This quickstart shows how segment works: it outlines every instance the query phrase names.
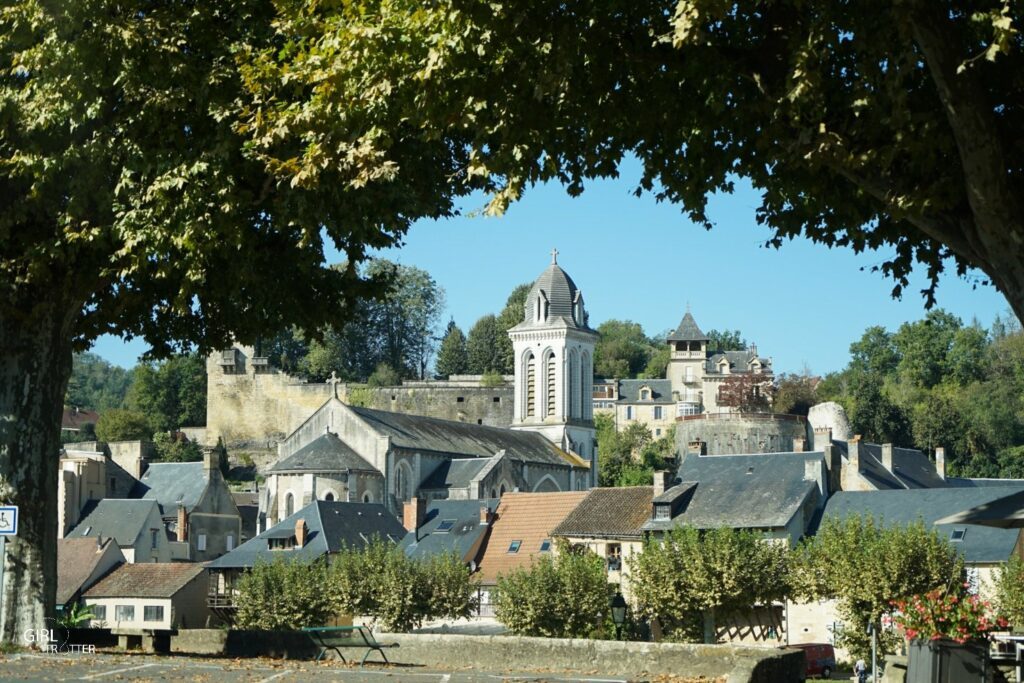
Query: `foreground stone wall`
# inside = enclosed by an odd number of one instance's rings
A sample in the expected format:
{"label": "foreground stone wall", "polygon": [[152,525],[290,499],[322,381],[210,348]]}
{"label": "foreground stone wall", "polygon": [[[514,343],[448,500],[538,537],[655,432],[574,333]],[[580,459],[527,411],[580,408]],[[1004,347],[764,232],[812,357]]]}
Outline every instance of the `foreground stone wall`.
{"label": "foreground stone wall", "polygon": [[[702,645],[519,637],[513,636],[473,636],[430,634],[376,634],[381,643],[397,642],[399,647],[387,650],[387,657],[394,663],[436,668],[503,672],[509,670],[582,673],[630,676],[728,677],[729,683],[785,683],[803,679],[804,657],[800,651],[726,645]],[[172,640],[172,652],[233,656],[279,656],[294,658],[311,656],[310,641],[299,634],[208,630],[180,631]]]}
{"label": "foreground stone wall", "polygon": [[682,454],[690,451],[690,445],[699,439],[705,446],[707,455],[724,455],[785,452],[793,451],[795,437],[807,439],[806,423],[802,417],[788,415],[756,414],[706,414],[679,418],[676,423],[676,436],[677,452]]}
{"label": "foreground stone wall", "polygon": [[[494,426],[509,427],[513,417],[513,390],[511,382],[491,389],[464,378],[451,382],[411,382],[395,387],[369,387],[339,383],[309,383],[272,368],[252,365],[252,348],[237,346],[234,365],[224,365],[220,352],[207,357],[207,424],[203,436],[207,445],[215,445],[220,438],[229,450],[276,454],[277,443],[299,426],[335,393],[342,402],[378,409]],[[261,470],[262,458],[254,458]]]}

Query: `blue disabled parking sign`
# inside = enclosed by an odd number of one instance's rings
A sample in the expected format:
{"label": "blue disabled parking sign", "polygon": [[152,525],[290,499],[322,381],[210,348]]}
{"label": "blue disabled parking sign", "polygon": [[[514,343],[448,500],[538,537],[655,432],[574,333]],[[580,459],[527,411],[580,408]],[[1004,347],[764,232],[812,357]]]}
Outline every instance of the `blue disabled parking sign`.
{"label": "blue disabled parking sign", "polygon": [[18,521],[18,506],[0,506],[0,537],[17,535]]}

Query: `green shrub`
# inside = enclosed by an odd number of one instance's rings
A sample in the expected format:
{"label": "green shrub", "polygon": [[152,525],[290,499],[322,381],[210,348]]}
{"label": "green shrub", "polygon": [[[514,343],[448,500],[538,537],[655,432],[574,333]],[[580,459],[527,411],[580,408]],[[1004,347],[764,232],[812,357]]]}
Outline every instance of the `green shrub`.
{"label": "green shrub", "polygon": [[999,571],[996,583],[996,601],[1000,613],[1008,619],[1015,632],[1024,631],[1024,561],[1014,555]]}
{"label": "green shrub", "polygon": [[503,376],[497,372],[492,370],[484,373],[481,377],[481,386],[487,388],[493,388],[503,386],[505,383]]}
{"label": "green shrub", "polygon": [[536,559],[530,567],[517,569],[499,578],[496,589],[495,607],[497,619],[516,635],[580,638],[605,636],[604,623],[609,610],[611,588],[608,584],[604,560],[588,550],[577,551],[563,542],[557,546],[555,555],[543,555]]}
{"label": "green shrub", "polygon": [[259,562],[250,570],[244,573],[238,581],[237,588],[235,626],[242,629],[287,630],[297,630],[303,627],[323,625],[337,613],[337,598],[330,586],[330,567],[322,560],[307,563],[276,558],[272,563]]}
{"label": "green shrub", "polygon": [[135,411],[120,409],[112,409],[101,414],[96,423],[95,432],[98,439],[105,442],[111,442],[133,440],[148,440],[152,438],[153,430],[145,415]]}
{"label": "green shrub", "polygon": [[154,450],[157,459],[168,462],[193,462],[203,460],[202,450],[199,445],[186,439],[177,439],[165,432],[159,432],[153,436]]}

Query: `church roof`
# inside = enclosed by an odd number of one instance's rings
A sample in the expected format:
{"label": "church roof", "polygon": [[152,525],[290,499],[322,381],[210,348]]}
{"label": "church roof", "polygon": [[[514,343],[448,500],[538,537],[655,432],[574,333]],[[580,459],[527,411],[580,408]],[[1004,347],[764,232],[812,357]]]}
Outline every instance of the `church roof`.
{"label": "church roof", "polygon": [[[570,277],[554,260],[555,252],[552,262],[540,275],[533,284],[526,298],[524,318],[518,327],[554,326],[560,323],[568,327],[590,331],[584,314],[577,319],[577,300],[582,304],[582,293]],[[537,306],[547,302],[547,317],[539,321]],[[579,311],[583,310],[581,305]]]}
{"label": "church roof", "polygon": [[710,339],[701,330],[697,324],[691,313],[687,311],[675,331],[668,337],[667,341],[671,342],[676,341],[707,341]]}
{"label": "church roof", "polygon": [[353,470],[376,471],[373,467],[334,433],[327,432],[289,456],[283,459],[270,468],[269,472],[306,471],[338,471]]}
{"label": "church roof", "polygon": [[466,488],[484,467],[488,463],[488,459],[482,458],[460,458],[462,459],[445,460],[432,472],[419,487],[425,490],[459,488]]}
{"label": "church roof", "polygon": [[163,514],[172,514],[180,504],[189,512],[198,504],[209,483],[203,461],[191,462],[152,463],[147,469],[132,492],[132,497],[157,501]]}
{"label": "church roof", "polygon": [[390,437],[392,446],[412,450],[423,450],[460,456],[490,457],[503,450],[512,458],[521,461],[557,465],[580,464],[555,446],[541,433],[472,424],[429,417],[383,411],[363,407],[349,406],[352,411],[378,432]]}

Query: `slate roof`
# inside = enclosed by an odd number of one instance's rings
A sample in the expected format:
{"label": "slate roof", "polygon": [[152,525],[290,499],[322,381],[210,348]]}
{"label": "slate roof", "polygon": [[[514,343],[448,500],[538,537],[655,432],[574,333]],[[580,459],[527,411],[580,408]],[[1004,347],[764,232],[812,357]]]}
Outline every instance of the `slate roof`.
{"label": "slate roof", "polygon": [[[396,541],[404,537],[406,531],[402,525],[381,503],[365,503],[314,501],[274,526],[222,556],[208,563],[210,569],[241,568],[250,568],[259,560],[270,562],[279,557],[289,561],[311,561],[326,554],[339,552],[343,547],[360,548],[375,536]],[[268,538],[286,538],[294,534],[295,524],[300,519],[304,519],[307,529],[307,539],[304,547],[291,550],[269,550]]]}
{"label": "slate roof", "polygon": [[756,358],[761,360],[763,374],[769,374],[771,368],[768,360],[759,356],[753,351],[749,349],[743,350],[733,350],[715,353],[709,356],[706,362],[706,372],[710,374],[720,374],[718,366],[720,362],[723,358],[727,359],[730,365],[730,374],[741,374],[750,372],[748,363]]}
{"label": "slate roof", "polygon": [[800,510],[809,496],[819,496],[817,482],[805,479],[805,463],[809,460],[824,463],[824,454],[820,452],[774,453],[748,455],[692,456],[685,458],[678,468],[677,480],[686,483],[695,483],[691,497],[679,513],[670,520],[649,520],[643,527],[648,530],[661,530],[684,525],[707,529],[720,527],[758,529],[777,529],[785,527]]}
{"label": "slate roof", "polygon": [[[943,488],[951,485],[939,477],[931,460],[920,450],[893,447],[893,472],[889,472],[882,464],[882,445],[861,442],[858,451],[860,474],[871,484],[879,490],[896,489]],[[849,445],[847,441],[835,440],[832,442],[845,460],[849,458]]]}
{"label": "slate roof", "polygon": [[274,472],[317,471],[340,471],[351,470],[376,472],[375,468],[358,454],[335,434],[327,432],[289,456],[276,463],[269,471]]}
{"label": "slate roof", "polygon": [[1000,486],[1020,486],[1024,487],[1024,479],[975,478],[967,478],[947,477],[945,481],[948,487],[965,487],[970,488]]}
{"label": "slate roof", "polygon": [[78,431],[84,424],[89,423],[95,425],[100,415],[95,411],[80,409],[72,407],[64,407],[62,415],[62,429]]}
{"label": "slate roof", "polygon": [[[482,507],[486,506],[493,512],[499,508],[499,499],[482,499],[478,500],[435,500],[428,504],[423,524],[414,532],[408,532],[398,546],[410,557],[421,559],[450,552],[454,552],[467,563],[479,559],[468,556],[474,548],[478,546],[487,534],[489,526],[480,523],[480,515]],[[450,529],[446,531],[437,529],[442,522],[451,522]]]}
{"label": "slate roof", "polygon": [[[93,573],[112,541],[108,538],[100,544],[97,539],[89,537],[59,539],[57,543],[57,578],[56,605],[65,605],[83,588],[85,583]],[[118,549],[117,554],[123,558]]]}
{"label": "slate roof", "polygon": [[203,462],[171,463],[151,463],[132,493],[132,497],[158,501],[162,514],[170,515],[176,513],[178,505],[183,505],[189,513],[200,500],[208,485],[208,481]]}
{"label": "slate roof", "polygon": [[95,537],[114,538],[121,547],[134,545],[140,534],[147,529],[147,522],[153,510],[160,508],[155,500],[114,499],[104,499],[97,502],[88,514],[67,536],[68,538]]}
{"label": "slate roof", "polygon": [[109,574],[84,593],[85,598],[170,598],[191,582],[201,576],[207,567],[201,563],[138,563],[122,565]]}
{"label": "slate roof", "polygon": [[480,425],[429,417],[397,413],[353,406],[348,407],[377,431],[390,437],[392,446],[412,450],[424,450],[459,456],[489,457],[503,450],[513,459],[522,461],[557,465],[578,464],[583,461],[573,460],[540,433]]}
{"label": "slate roof", "polygon": [[419,487],[425,490],[460,488],[465,488],[469,486],[472,480],[487,464],[489,460],[485,458],[464,458],[443,461],[426,479]]}
{"label": "slate roof", "polygon": [[[935,521],[952,513],[981,505],[1024,490],[1024,485],[998,487],[956,488],[951,487],[929,489],[852,492],[839,492],[833,495],[826,505],[822,520],[841,519],[855,515],[870,516],[888,525],[908,524],[920,520],[931,528]],[[952,545],[961,551],[967,563],[993,563],[1006,561],[1016,547],[1020,529],[1002,529],[976,525],[944,525],[934,525],[947,540],[954,529],[966,529],[963,540]]]}
{"label": "slate roof", "polygon": [[629,487],[595,488],[590,490],[587,495],[551,533],[556,536],[565,537],[641,538],[644,525],[651,513],[653,486],[635,486]]}
{"label": "slate roof", "polygon": [[[565,271],[553,261],[540,275],[533,284],[527,296],[523,320],[515,328],[547,327],[559,322],[571,328],[592,332],[584,320],[576,321],[574,315],[574,305],[578,298],[582,298],[582,293]],[[538,322],[536,309],[538,297],[542,291],[548,302],[548,319]]]}
{"label": "slate roof", "polygon": [[666,340],[670,342],[677,341],[709,341],[709,337],[703,333],[697,324],[691,313],[687,311],[676,329]]}
{"label": "slate roof", "polygon": [[[483,583],[494,583],[498,577],[520,567],[528,566],[540,552],[542,541],[552,539],[554,530],[587,495],[586,491],[571,492],[531,493],[508,493],[503,496],[479,565],[479,577]],[[508,553],[512,541],[521,541],[518,552]]]}
{"label": "slate roof", "polygon": [[[625,403],[632,403],[669,404],[673,403],[671,381],[667,379],[626,379],[619,382],[618,391],[619,395],[618,402]],[[651,389],[651,399],[641,401],[639,397],[640,389],[645,386]]]}

